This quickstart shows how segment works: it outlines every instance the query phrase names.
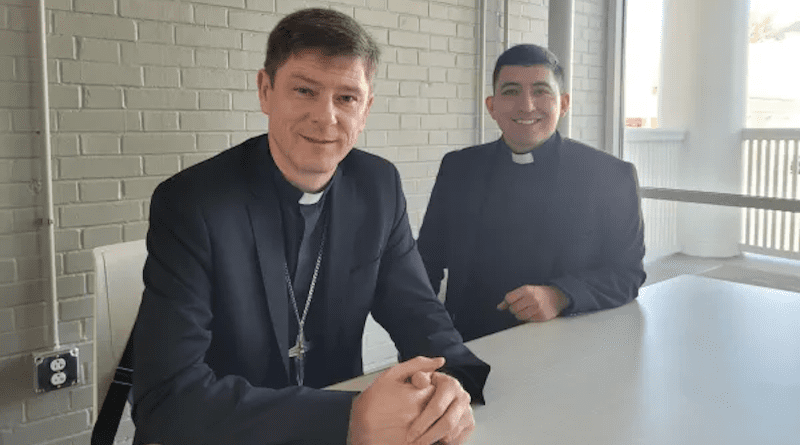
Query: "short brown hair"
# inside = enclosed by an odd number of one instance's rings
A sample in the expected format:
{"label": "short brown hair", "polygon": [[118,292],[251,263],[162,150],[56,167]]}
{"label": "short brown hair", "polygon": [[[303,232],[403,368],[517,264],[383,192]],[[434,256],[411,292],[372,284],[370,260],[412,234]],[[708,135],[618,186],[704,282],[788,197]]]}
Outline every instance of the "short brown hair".
{"label": "short brown hair", "polygon": [[269,77],[272,85],[274,85],[275,73],[290,57],[306,50],[320,51],[325,57],[348,56],[358,56],[366,62],[367,78],[372,79],[380,59],[380,49],[368,32],[352,18],[337,11],[329,9],[310,8],[297,11],[283,18],[271,32],[268,39],[264,69]]}

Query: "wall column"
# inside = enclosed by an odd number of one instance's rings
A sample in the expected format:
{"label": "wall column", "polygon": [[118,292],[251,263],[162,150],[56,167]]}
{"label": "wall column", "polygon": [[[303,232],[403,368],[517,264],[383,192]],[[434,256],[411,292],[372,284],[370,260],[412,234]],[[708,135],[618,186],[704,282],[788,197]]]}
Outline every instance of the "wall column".
{"label": "wall column", "polygon": [[[678,179],[680,189],[735,193],[742,193],[741,133],[745,122],[749,0],[664,0],[659,121],[662,128],[687,131],[687,135],[681,159],[681,173]],[[704,257],[728,257],[740,255],[739,244],[741,232],[741,209],[686,203],[678,205],[678,237],[684,253]]]}
{"label": "wall column", "polygon": [[[573,34],[575,10],[574,0],[550,0],[549,5],[548,30],[548,47],[558,58],[564,71],[564,92],[569,93],[572,97]],[[564,117],[559,121],[558,130],[563,137],[571,137],[571,118],[572,112],[570,108]]]}

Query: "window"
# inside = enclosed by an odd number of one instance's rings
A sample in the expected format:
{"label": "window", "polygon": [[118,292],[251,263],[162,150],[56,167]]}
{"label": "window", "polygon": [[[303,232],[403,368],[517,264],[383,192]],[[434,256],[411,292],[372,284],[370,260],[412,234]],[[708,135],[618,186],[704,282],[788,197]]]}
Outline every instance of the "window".
{"label": "window", "polygon": [[746,128],[800,128],[800,84],[797,80],[798,76],[797,56],[800,52],[800,3],[796,0],[751,0],[749,52],[748,57],[748,91]]}
{"label": "window", "polygon": [[636,128],[658,128],[658,95],[661,49],[662,23],[662,0],[626,0],[626,8],[624,57],[625,61],[624,85],[625,91],[624,97],[625,127]]}

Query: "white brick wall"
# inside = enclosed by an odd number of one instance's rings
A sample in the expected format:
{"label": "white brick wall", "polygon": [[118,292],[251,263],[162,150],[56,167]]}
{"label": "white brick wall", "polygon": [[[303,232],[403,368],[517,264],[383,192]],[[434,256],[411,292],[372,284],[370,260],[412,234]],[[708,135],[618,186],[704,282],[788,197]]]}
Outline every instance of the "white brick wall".
{"label": "white brick wall", "polygon": [[[4,390],[0,405],[0,444],[88,443],[91,393],[93,275],[90,248],[142,238],[146,234],[149,196],[159,181],[267,128],[255,94],[255,73],[262,63],[267,33],[284,14],[305,6],[329,6],[351,15],[367,26],[384,48],[384,57],[375,84],[377,97],[359,146],[394,161],[401,172],[411,223],[417,231],[443,154],[477,142],[477,116],[485,107],[476,105],[478,0],[177,0],[47,0],[48,41],[56,226],[56,240],[61,342],[80,347],[83,384],[37,397],[31,389],[31,352],[51,347],[40,249],[44,241],[34,222],[41,217],[39,144],[34,132],[38,126],[36,73],[35,2],[27,0],[0,0],[0,296],[0,374]],[[605,14],[605,0],[577,0],[574,136],[596,145],[602,138]],[[512,1],[511,41],[546,44],[547,0]],[[396,357],[384,333],[370,329],[364,340],[368,369],[387,365]],[[489,3],[487,79],[488,88],[494,61],[502,48],[502,1]],[[121,442],[130,442],[132,428],[128,420],[120,429]],[[487,115],[487,141],[498,136],[494,122]]]}
{"label": "white brick wall", "polygon": [[573,93],[572,100],[573,111],[572,118],[572,137],[600,149],[604,149],[605,128],[605,90],[606,44],[608,0],[575,0],[576,12],[574,34]]}

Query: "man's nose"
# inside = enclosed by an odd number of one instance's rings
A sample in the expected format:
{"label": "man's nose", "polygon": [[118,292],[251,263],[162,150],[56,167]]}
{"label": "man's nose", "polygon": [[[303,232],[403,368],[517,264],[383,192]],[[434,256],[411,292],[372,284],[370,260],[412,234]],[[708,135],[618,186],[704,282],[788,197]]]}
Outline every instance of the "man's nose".
{"label": "man's nose", "polygon": [[521,106],[524,111],[534,111],[536,108],[536,99],[533,94],[527,93],[521,94]]}
{"label": "man's nose", "polygon": [[334,100],[332,97],[319,97],[312,108],[311,117],[314,122],[323,125],[332,125],[337,122],[336,111]]}

